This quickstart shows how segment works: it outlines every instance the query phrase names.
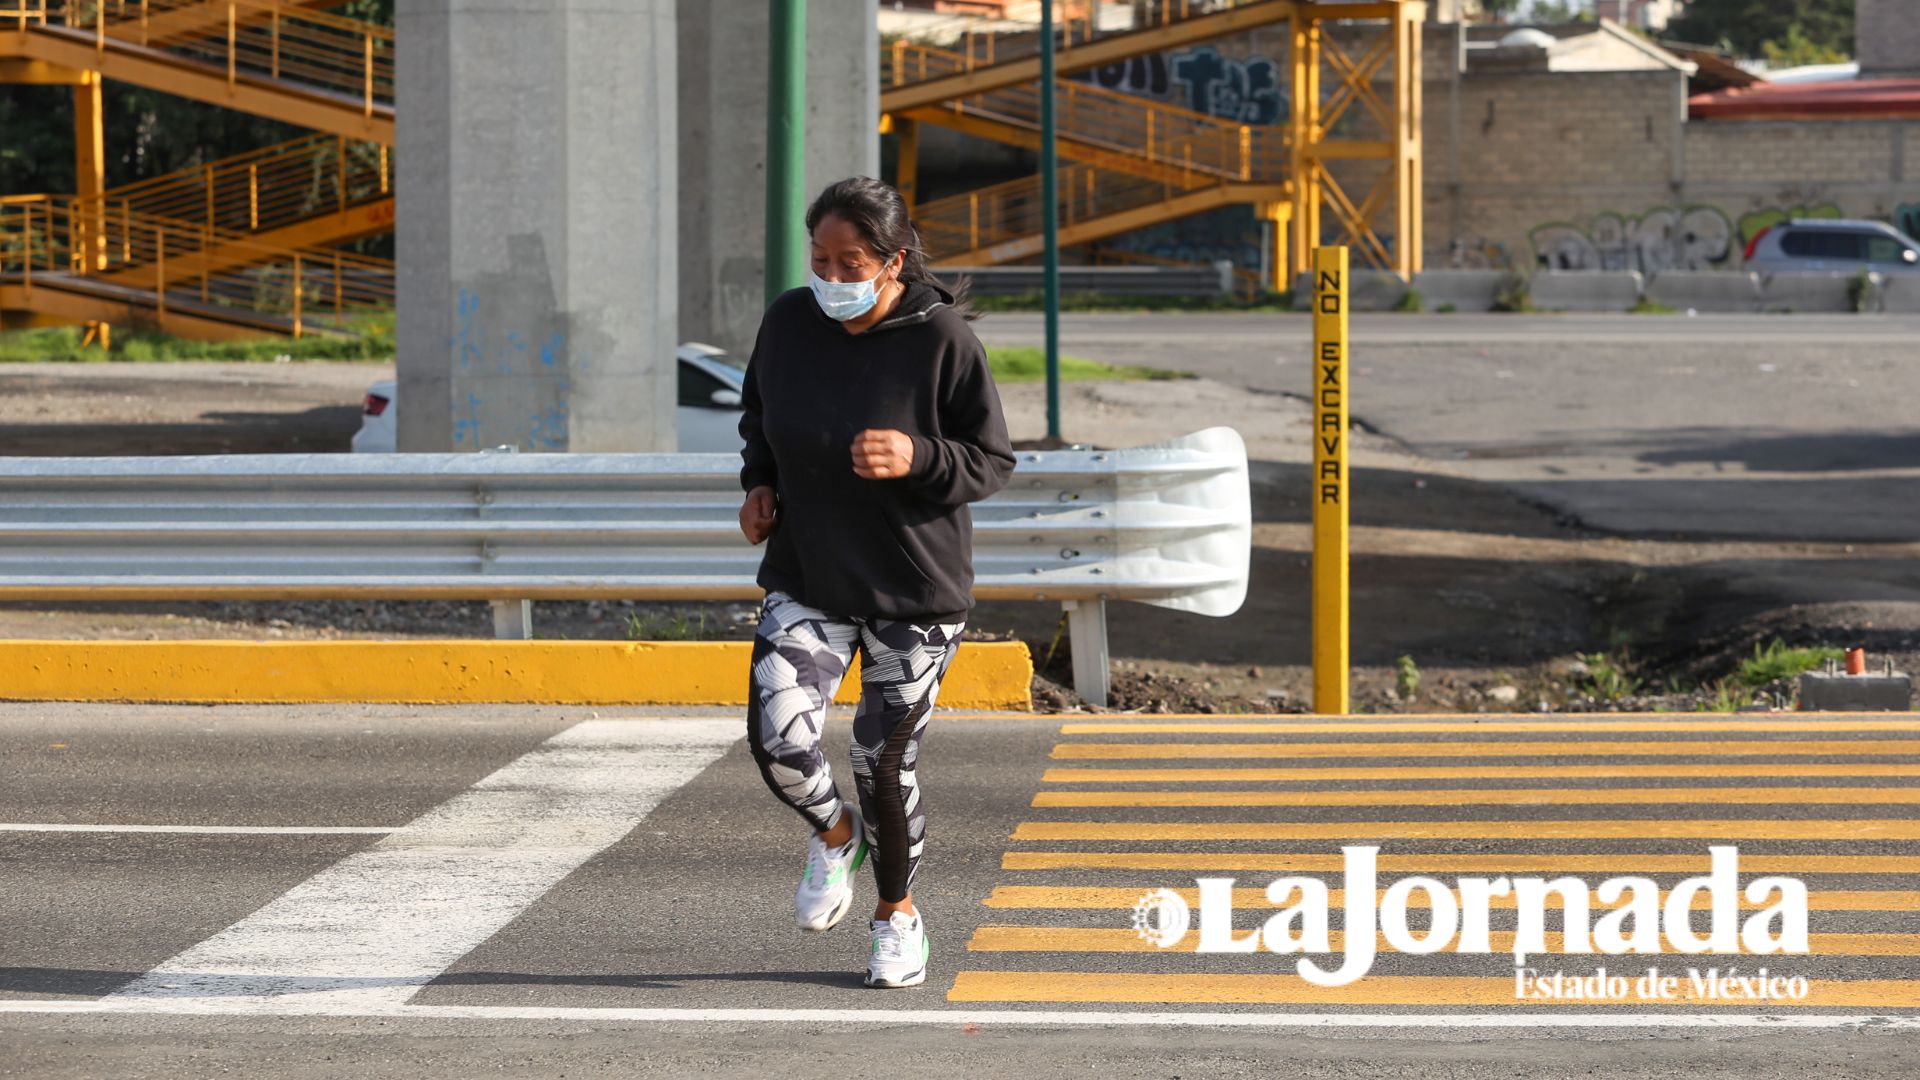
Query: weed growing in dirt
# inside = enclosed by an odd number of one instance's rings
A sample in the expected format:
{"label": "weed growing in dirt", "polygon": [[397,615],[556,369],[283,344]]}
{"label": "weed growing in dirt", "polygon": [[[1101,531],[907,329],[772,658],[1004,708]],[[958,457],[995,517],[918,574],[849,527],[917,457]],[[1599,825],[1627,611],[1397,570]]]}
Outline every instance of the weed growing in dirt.
{"label": "weed growing in dirt", "polygon": [[1634,306],[1627,310],[1629,314],[1651,314],[1666,315],[1677,314],[1676,308],[1643,297],[1637,301]]}
{"label": "weed growing in dirt", "polygon": [[677,612],[666,618],[657,620],[649,615],[632,614],[627,617],[625,632],[628,640],[700,640],[708,637],[708,619],[704,612],[699,614],[697,620],[690,620],[684,612]]}
{"label": "weed growing in dirt", "polygon": [[1787,646],[1781,639],[1777,638],[1763,646],[1756,643],[1753,656],[1743,660],[1734,674],[1734,679],[1741,685],[1751,688],[1758,688],[1820,668],[1829,661],[1840,661],[1844,655],[1841,649],[1828,646],[1797,648]]}
{"label": "weed growing in dirt", "polygon": [[1491,309],[1495,312],[1512,313],[1529,313],[1541,311],[1531,301],[1529,288],[1525,282],[1515,279],[1497,290]]}
{"label": "weed growing in dirt", "polygon": [[1873,309],[1875,297],[1876,276],[1863,267],[1849,278],[1847,284],[1847,294],[1851,310],[1856,313],[1865,313]]}
{"label": "weed growing in dirt", "polygon": [[1626,654],[1623,650],[1617,654],[1601,653],[1582,654],[1579,658],[1586,667],[1586,691],[1604,702],[1617,702],[1638,694],[1641,688],[1641,681],[1630,673]]}
{"label": "weed growing in dirt", "polygon": [[1405,313],[1421,313],[1424,309],[1424,299],[1420,291],[1415,288],[1409,288],[1396,303],[1392,309],[1394,312]]}
{"label": "weed growing in dirt", "polygon": [[1751,690],[1730,680],[1723,679],[1709,687],[1711,696],[1695,706],[1695,712],[1718,713],[1733,713],[1753,702],[1753,696]]}
{"label": "weed growing in dirt", "polygon": [[1411,700],[1418,694],[1421,678],[1420,672],[1412,656],[1403,655],[1396,661],[1396,691],[1401,700]]}

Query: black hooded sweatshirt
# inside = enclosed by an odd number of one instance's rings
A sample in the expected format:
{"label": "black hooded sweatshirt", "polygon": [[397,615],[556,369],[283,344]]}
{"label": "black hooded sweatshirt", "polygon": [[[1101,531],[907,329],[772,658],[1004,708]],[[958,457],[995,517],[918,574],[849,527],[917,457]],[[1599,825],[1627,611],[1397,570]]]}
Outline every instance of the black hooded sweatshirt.
{"label": "black hooded sweatshirt", "polygon": [[[779,510],[756,581],[767,591],[778,590],[831,615],[926,622],[961,622],[973,605],[972,523],[968,503],[987,498],[1006,484],[1016,464],[985,351],[945,289],[914,281],[885,320],[856,335],[820,310],[808,288],[793,289],[776,298],[765,313],[747,370],[742,397],[743,490],[769,484],[776,492]],[[912,437],[911,469],[903,478],[865,479],[854,472],[851,445],[865,429],[896,429]]]}

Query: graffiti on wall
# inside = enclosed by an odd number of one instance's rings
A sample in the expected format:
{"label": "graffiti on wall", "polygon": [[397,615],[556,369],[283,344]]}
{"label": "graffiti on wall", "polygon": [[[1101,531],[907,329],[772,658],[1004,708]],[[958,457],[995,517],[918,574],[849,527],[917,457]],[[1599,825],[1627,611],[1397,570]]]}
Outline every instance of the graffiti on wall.
{"label": "graffiti on wall", "polygon": [[1162,99],[1172,98],[1176,88],[1184,93],[1187,107],[1225,120],[1252,125],[1281,124],[1289,115],[1288,101],[1280,86],[1280,64],[1269,56],[1238,58],[1223,55],[1216,46],[1202,46],[1168,56],[1158,54],[1136,57],[1092,70],[1085,78],[1106,89]]}
{"label": "graffiti on wall", "polygon": [[1892,216],[1892,223],[1909,237],[1920,239],[1920,203],[1908,203],[1897,206]]}
{"label": "graffiti on wall", "polygon": [[1489,269],[1510,270],[1514,267],[1512,257],[1504,243],[1478,235],[1467,235],[1454,238],[1448,242],[1445,258],[1445,268],[1457,270],[1482,270]]}
{"label": "graffiti on wall", "polygon": [[1741,215],[1736,222],[1717,206],[1657,207],[1637,216],[1610,211],[1599,213],[1586,225],[1555,221],[1537,226],[1529,234],[1538,267],[1557,270],[1636,270],[1646,274],[1672,270],[1734,269],[1740,265],[1746,243],[1766,227],[1794,218],[1840,218],[1839,206],[1827,204],[1764,208]]}
{"label": "graffiti on wall", "polygon": [[1647,273],[1673,269],[1701,270],[1727,266],[1729,258],[1737,256],[1732,225],[1724,213],[1713,207],[1698,206],[1681,208],[1656,208],[1636,217],[1609,211],[1596,215],[1588,226],[1556,221],[1535,227],[1529,234],[1538,267],[1555,270],[1636,270]]}
{"label": "graffiti on wall", "polygon": [[1758,210],[1742,215],[1739,221],[1739,233],[1744,251],[1744,244],[1765,229],[1777,224],[1793,219],[1825,218],[1834,219],[1842,217],[1842,212],[1836,204],[1826,203],[1812,206],[1775,207]]}

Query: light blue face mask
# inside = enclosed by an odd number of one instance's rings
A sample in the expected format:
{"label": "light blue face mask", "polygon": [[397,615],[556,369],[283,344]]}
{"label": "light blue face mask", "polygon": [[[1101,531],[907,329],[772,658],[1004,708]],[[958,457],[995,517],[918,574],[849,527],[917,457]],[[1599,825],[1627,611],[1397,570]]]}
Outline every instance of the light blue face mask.
{"label": "light blue face mask", "polygon": [[811,290],[823,312],[837,321],[845,321],[857,318],[869,312],[877,303],[877,291],[874,283],[887,271],[884,264],[872,279],[853,282],[829,282],[809,270],[809,282]]}

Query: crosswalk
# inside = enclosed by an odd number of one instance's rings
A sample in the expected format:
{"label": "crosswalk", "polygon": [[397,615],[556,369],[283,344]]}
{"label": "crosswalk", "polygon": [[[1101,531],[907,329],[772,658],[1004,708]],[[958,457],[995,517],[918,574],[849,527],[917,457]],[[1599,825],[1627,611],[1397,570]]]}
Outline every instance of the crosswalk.
{"label": "crosswalk", "polygon": [[[1558,1009],[1637,1014],[1714,1011],[1895,1014],[1920,1007],[1920,743],[1920,722],[1898,718],[1765,717],[1726,719],[1659,717],[1464,720],[1459,718],[1250,719],[1157,718],[1065,722],[1027,819],[1016,824],[1001,862],[1002,880],[982,899],[990,918],[972,934],[947,1000],[974,1003],[1368,1010],[1414,1014]],[[1654,987],[1668,974],[1679,993],[1545,999],[1521,991],[1515,894],[1487,899],[1486,951],[1464,951],[1458,939],[1428,952],[1394,951],[1386,932],[1368,933],[1380,955],[1366,975],[1342,986],[1314,985],[1295,971],[1296,956],[1269,951],[1202,952],[1193,933],[1164,948],[1136,930],[1136,907],[1151,890],[1166,890],[1199,915],[1202,878],[1232,878],[1233,935],[1248,935],[1303,894],[1268,895],[1267,882],[1288,875],[1323,879],[1333,926],[1324,944],[1331,953],[1347,952],[1343,848],[1376,845],[1381,900],[1394,877],[1573,877],[1602,887],[1546,893],[1547,923],[1525,968],[1577,978],[1603,972]],[[1712,845],[1736,846],[1741,887],[1766,874],[1796,879],[1806,886],[1807,952],[1791,954],[1564,951],[1576,929],[1562,918],[1613,911],[1605,879],[1638,876],[1656,881],[1663,899],[1681,880],[1709,874]],[[1410,931],[1451,919],[1454,901],[1418,888],[1402,894]],[[1791,997],[1731,993],[1762,968],[1776,981],[1804,978],[1804,994]],[[1675,909],[1691,934],[1708,925],[1714,900],[1705,890]],[[1742,918],[1765,910],[1777,894],[1739,894],[1727,906]]]}

